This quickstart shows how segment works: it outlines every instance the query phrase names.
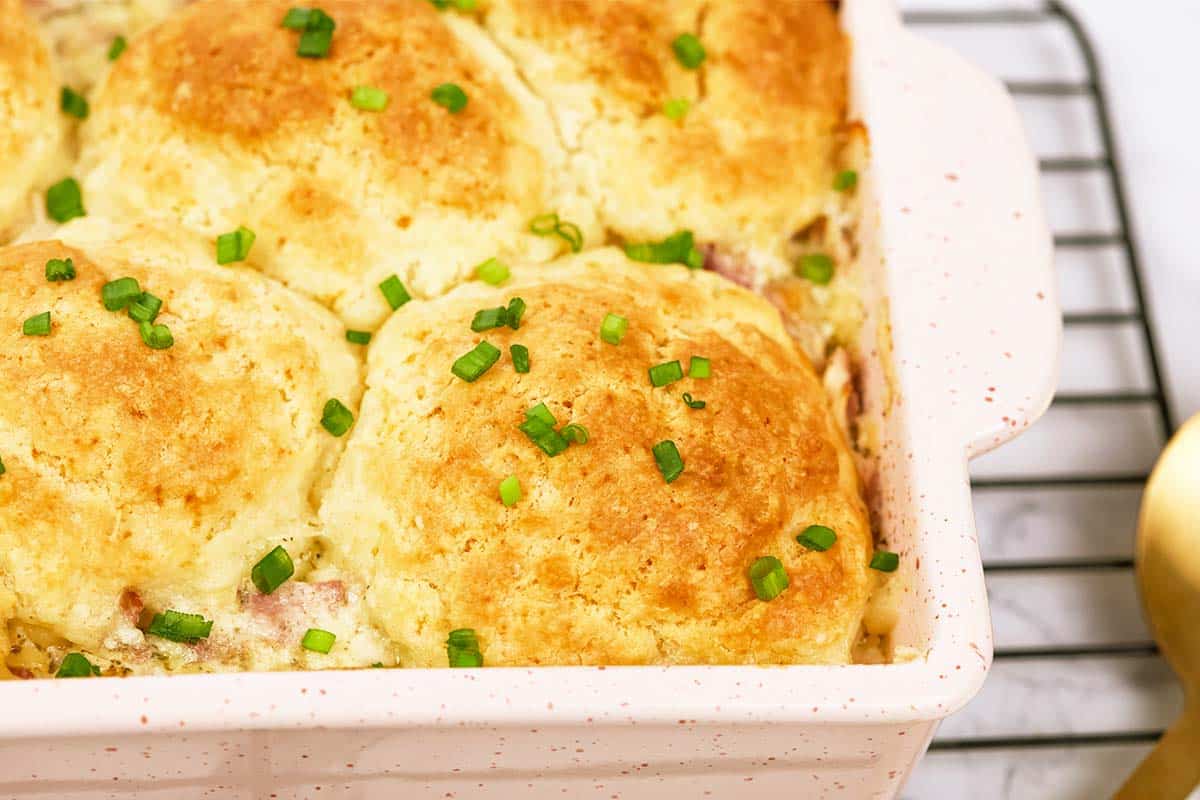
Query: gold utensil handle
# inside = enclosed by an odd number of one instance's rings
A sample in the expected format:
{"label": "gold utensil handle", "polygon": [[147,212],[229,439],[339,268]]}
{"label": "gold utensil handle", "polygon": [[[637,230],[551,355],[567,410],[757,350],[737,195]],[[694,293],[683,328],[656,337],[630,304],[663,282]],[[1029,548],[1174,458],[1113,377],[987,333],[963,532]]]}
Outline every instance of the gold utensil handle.
{"label": "gold utensil handle", "polygon": [[1164,735],[1155,748],[1138,767],[1115,796],[1113,800],[1186,800],[1191,792],[1200,785],[1200,697],[1186,705],[1184,713]]}

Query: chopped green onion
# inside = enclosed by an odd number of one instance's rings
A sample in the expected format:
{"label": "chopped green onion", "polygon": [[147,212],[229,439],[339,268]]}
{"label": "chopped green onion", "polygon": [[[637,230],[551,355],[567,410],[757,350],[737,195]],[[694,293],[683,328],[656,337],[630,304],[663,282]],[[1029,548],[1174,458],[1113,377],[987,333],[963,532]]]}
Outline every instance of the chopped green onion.
{"label": "chopped green onion", "polygon": [[354,422],[354,418],[352,412],[336,398],[330,398],[324,406],[321,421],[322,426],[335,437],[340,437],[348,431]]}
{"label": "chopped green onion", "polygon": [[287,551],[281,546],[277,546],[268,553],[251,569],[251,580],[261,593],[270,595],[294,574],[294,565]]}
{"label": "chopped green onion", "polygon": [[87,118],[89,111],[89,107],[86,99],[80,94],[76,92],[69,87],[64,86],[61,90],[60,95],[60,106],[62,111],[67,114],[82,120]]}
{"label": "chopped green onion", "polygon": [[257,235],[245,226],[240,226],[236,231],[219,235],[217,239],[216,252],[217,263],[221,265],[246,260]]}
{"label": "chopped green onion", "polygon": [[162,324],[152,324],[148,322],[139,322],[139,333],[144,343],[152,349],[159,350],[170,348],[174,343],[173,336],[167,326]]}
{"label": "chopped green onion", "polygon": [[663,113],[670,119],[674,121],[680,121],[686,116],[691,107],[691,101],[686,98],[673,98],[664,102],[663,109]]}
{"label": "chopped green onion", "polygon": [[823,285],[828,284],[834,275],[834,263],[828,255],[817,253],[810,253],[801,257],[799,266],[802,277],[816,284]]}
{"label": "chopped green onion", "polygon": [[474,273],[477,278],[491,285],[496,286],[500,285],[509,279],[510,275],[510,269],[495,257],[487,259],[476,267]]}
{"label": "chopped green onion", "polygon": [[23,334],[27,336],[48,336],[51,330],[51,312],[46,311],[29,318],[24,321],[23,326]]}
{"label": "chopped green onion", "polygon": [[62,223],[77,217],[85,216],[86,212],[83,205],[80,184],[73,178],[68,177],[48,188],[46,195],[46,206],[47,214],[57,222]]}
{"label": "chopped green onion", "polygon": [[685,403],[689,408],[696,410],[704,409],[706,406],[706,402],[702,400],[695,400],[691,394],[685,391],[682,396]]}
{"label": "chopped green onion", "polygon": [[476,0],[430,0],[433,6],[441,11],[448,8],[453,4],[457,10],[467,12],[476,10],[477,6]]}
{"label": "chopped green onion", "polygon": [[52,282],[72,280],[76,279],[76,272],[75,267],[71,258],[64,259],[51,259],[46,262],[45,269],[45,276],[48,281]]}
{"label": "chopped green onion", "polygon": [[377,112],[382,111],[387,107],[390,98],[387,92],[379,88],[367,86],[357,86],[352,89],[350,100],[351,105],[360,110]]}
{"label": "chopped green onion", "polygon": [[628,319],[615,314],[607,313],[602,322],[600,330],[600,336],[603,342],[613,345],[619,345],[627,331],[628,327]]}
{"label": "chopped green onion", "polygon": [[586,444],[590,438],[587,430],[583,425],[572,423],[563,427],[560,433],[566,440],[572,444]]}
{"label": "chopped green onion", "polygon": [[431,97],[435,103],[444,107],[451,113],[457,114],[465,108],[468,102],[468,97],[461,87],[453,83],[443,83],[432,90]]}
{"label": "chopped green onion", "polygon": [[553,428],[557,423],[556,419],[544,403],[539,404],[531,408],[526,411],[526,419],[536,419]]}
{"label": "chopped green onion", "polygon": [[899,565],[899,555],[893,552],[877,550],[873,555],[869,564],[870,568],[881,572],[890,573],[896,571]]}
{"label": "chopped green onion", "polygon": [[107,57],[109,61],[115,61],[124,52],[127,47],[127,41],[124,36],[118,35],[113,40],[107,53]]}
{"label": "chopped green onion", "polygon": [[327,57],[331,44],[332,30],[305,30],[301,34],[297,51],[297,55],[308,58],[322,58]]}
{"label": "chopped green onion", "polygon": [[692,356],[689,363],[689,377],[703,379],[709,378],[711,374],[711,363],[709,359],[704,357]]}
{"label": "chopped green onion", "polygon": [[670,361],[649,368],[649,378],[653,386],[658,387],[664,386],[681,379],[684,377],[681,364],[678,360]]}
{"label": "chopped green onion", "polygon": [[781,561],[773,556],[764,556],[755,560],[749,569],[749,577],[755,593],[760,600],[771,601],[782,593],[789,585],[789,579]]}
{"label": "chopped green onion", "polygon": [[[331,17],[319,8],[310,9],[293,9],[285,16],[284,26],[295,29],[300,28],[301,32],[297,52],[298,56],[310,58],[322,58],[327,56],[331,45],[332,35],[336,25]],[[293,11],[308,13],[293,15]],[[300,25],[301,19],[303,23],[302,29]]]}
{"label": "chopped green onion", "polygon": [[310,651],[324,654],[328,654],[331,650],[337,637],[332,633],[321,629],[311,628],[306,631],[301,642],[302,647]]}
{"label": "chopped green onion", "polygon": [[557,431],[540,416],[529,416],[518,428],[545,453],[551,457],[557,456],[568,448],[569,442],[562,434]]}
{"label": "chopped green onion", "polygon": [[393,274],[378,285],[380,289],[392,310],[396,310],[411,300],[411,296],[397,275]]}
{"label": "chopped green onion", "polygon": [[477,638],[473,629],[457,629],[450,632],[446,642],[447,648],[448,662],[450,667],[483,667],[483,659]]}
{"label": "chopped green onion", "polygon": [[101,291],[103,306],[110,311],[118,311],[124,309],[132,302],[140,297],[142,292],[136,279],[129,277],[123,277],[107,283],[103,286]]}
{"label": "chopped green onion", "polygon": [[304,30],[307,26],[311,10],[307,8],[294,7],[288,10],[285,15],[282,24],[283,27],[296,30]]}
{"label": "chopped green onion", "polygon": [[696,69],[706,60],[706,51],[699,38],[692,34],[685,32],[672,41],[672,48],[680,64],[688,69]]}
{"label": "chopped green onion", "polygon": [[368,666],[370,666],[370,668],[384,668],[384,664],[381,662],[375,662]]}
{"label": "chopped green onion", "polygon": [[99,668],[94,665],[83,655],[79,653],[69,653],[63,659],[55,675],[56,678],[92,677],[100,674]]}
{"label": "chopped green onion", "polygon": [[498,360],[501,354],[500,350],[486,341],[481,341],[473,349],[457,359],[452,366],[452,373],[466,382],[474,382],[491,368]]}
{"label": "chopped green onion", "polygon": [[164,301],[148,292],[143,292],[128,305],[127,313],[134,320],[138,322],[154,322],[162,307]]}
{"label": "chopped green onion", "polygon": [[496,307],[498,308],[483,309],[476,312],[470,326],[472,331],[476,332],[480,332],[497,328],[504,327],[508,322],[508,316],[506,307]]}
{"label": "chopped green onion", "polygon": [[528,347],[518,344],[512,344],[509,349],[515,372],[522,374],[530,372],[530,360]]}
{"label": "chopped green onion", "polygon": [[520,323],[523,315],[526,309],[526,303],[521,297],[515,297],[510,299],[509,303],[506,310],[506,323],[511,329],[515,330],[519,329]]}
{"label": "chopped green onion", "polygon": [[531,232],[541,236],[555,235],[565,240],[574,252],[579,252],[583,245],[583,233],[575,223],[561,221],[557,213],[547,213],[534,218],[531,222],[529,228]]}
{"label": "chopped green onion", "polygon": [[367,345],[371,341],[372,333],[365,331],[351,330],[347,329],[345,333],[346,340],[352,343],[360,345]]}
{"label": "chopped green onion", "polygon": [[858,180],[858,173],[854,170],[848,169],[839,172],[835,177],[833,187],[836,191],[847,191],[856,187]]}
{"label": "chopped green onion", "polygon": [[210,634],[213,622],[209,620],[205,620],[201,615],[185,613],[172,610],[167,610],[154,616],[146,631],[149,634],[177,642],[190,643],[207,638]]}
{"label": "chopped green onion", "polygon": [[0,459],[0,475],[3,475],[6,471],[6,469],[3,463],[2,459]]}
{"label": "chopped green onion", "polygon": [[831,548],[836,541],[837,537],[835,532],[826,526],[812,525],[796,536],[796,541],[809,550],[825,551]]}
{"label": "chopped green onion", "polygon": [[684,463],[674,442],[670,440],[664,440],[652,446],[652,452],[659,470],[668,484],[677,479],[682,473],[684,469]]}
{"label": "chopped green onion", "polygon": [[670,236],[660,242],[636,243],[626,244],[624,248],[626,256],[631,260],[648,263],[677,263],[684,264],[693,269],[702,268],[704,261],[703,255],[694,245],[694,237],[692,231],[684,230]]}
{"label": "chopped green onion", "polygon": [[521,498],[522,494],[519,480],[516,475],[510,475],[500,482],[499,487],[499,493],[503,504],[507,507],[513,507]]}

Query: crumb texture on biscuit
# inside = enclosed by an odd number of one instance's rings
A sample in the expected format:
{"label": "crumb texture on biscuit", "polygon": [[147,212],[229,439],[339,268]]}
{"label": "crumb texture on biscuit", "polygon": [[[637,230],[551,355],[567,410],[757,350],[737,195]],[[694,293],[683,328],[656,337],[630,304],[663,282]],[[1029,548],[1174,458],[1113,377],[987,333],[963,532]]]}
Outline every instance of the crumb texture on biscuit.
{"label": "crumb texture on biscuit", "polygon": [[[83,134],[82,169],[87,200],[100,214],[170,216],[211,238],[245,224],[259,235],[247,263],[334,308],[353,326],[375,326],[389,311],[375,284],[397,273],[417,297],[442,293],[489,256],[551,258],[563,242],[530,234],[528,224],[537,215],[555,210],[595,235],[587,205],[560,167],[565,158],[544,105],[525,88],[501,53],[468,17],[439,13],[427,0],[330,0],[320,5],[337,23],[326,59],[297,56],[298,33],[280,25],[291,0],[200,0],[132,42],[100,88]],[[378,113],[354,108],[348,98],[356,85],[387,91],[388,105]],[[458,84],[469,98],[466,107],[454,114],[431,99],[432,89],[444,83]]]}
{"label": "crumb texture on biscuit", "polygon": [[[10,595],[8,620],[29,640],[34,629],[44,632],[43,645],[80,648],[134,672],[224,664],[226,668],[294,666],[300,656],[297,638],[255,651],[253,643],[288,629],[280,608],[264,608],[248,579],[252,565],[277,544],[285,545],[305,574],[302,556],[321,547],[314,509],[343,444],[320,427],[322,405],[332,396],[357,409],[360,366],[330,312],[250,270],[209,266],[206,247],[182,234],[134,226],[118,230],[92,217],[63,227],[61,239],[0,248],[0,272],[7,290],[0,295],[0,448],[5,470],[0,479],[0,611]],[[175,345],[162,351],[148,348],[125,311],[107,311],[100,300],[104,283],[127,275],[164,301],[158,322],[170,327]],[[141,634],[142,614],[169,609],[201,614],[215,622],[212,635],[194,648]],[[312,622],[347,613],[349,586],[326,586],[327,605],[318,610],[320,590],[289,587],[278,596],[310,611]],[[49,283],[44,274],[47,259],[72,258],[77,278]],[[50,336],[22,336],[22,320],[47,310],[52,314]],[[255,610],[279,618],[268,625]]]}
{"label": "crumb texture on biscuit", "polygon": [[[369,610],[411,667],[445,666],[445,635],[457,627],[475,628],[488,665],[574,664],[847,663],[870,587],[871,534],[850,452],[834,421],[818,379],[767,302],[709,273],[628,263],[619,251],[600,248],[546,267],[523,267],[510,287],[464,286],[434,301],[413,303],[383,326],[371,350],[361,415],[319,514],[337,556],[367,574]],[[529,408],[544,402],[560,424],[582,423],[591,440],[550,459],[517,429]],[[503,351],[516,342],[530,350],[531,370],[517,375],[507,355],[473,384],[454,377],[449,366],[483,338]],[[753,560],[765,554],[781,558],[792,586],[771,603],[757,600],[746,573]],[[515,295],[528,304],[520,329],[469,330],[475,310],[501,305]],[[648,367],[678,358],[686,369],[692,355],[711,359],[712,378],[689,378],[655,389],[647,377]],[[674,440],[687,466],[677,481],[665,483],[650,452],[654,443]],[[826,553],[807,552],[793,538],[810,523],[835,528],[838,543]],[[600,341],[599,328],[608,311],[628,318],[628,332],[617,347]],[[519,477],[524,496],[512,509],[500,503],[497,486],[509,474]],[[708,403],[694,411],[680,397],[686,391]]]}

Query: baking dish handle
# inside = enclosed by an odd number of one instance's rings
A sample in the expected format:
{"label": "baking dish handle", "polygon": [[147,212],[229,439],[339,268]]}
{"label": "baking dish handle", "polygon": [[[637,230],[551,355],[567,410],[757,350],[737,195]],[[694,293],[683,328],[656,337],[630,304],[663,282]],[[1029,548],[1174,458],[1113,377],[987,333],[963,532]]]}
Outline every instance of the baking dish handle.
{"label": "baking dish handle", "polygon": [[893,7],[885,0],[847,0],[844,22],[853,39],[852,95],[856,114],[866,121],[871,139],[871,167],[861,184],[869,215],[875,214],[875,241],[863,242],[864,268],[877,290],[885,292],[896,324],[893,340],[895,363],[908,365],[899,372],[920,378],[899,387],[902,401],[918,403],[926,435],[951,436],[966,446],[968,457],[979,455],[1017,435],[1045,411],[1056,387],[1062,331],[1052,268],[1053,246],[1040,201],[1037,166],[1012,99],[1000,83],[943,46],[919,38],[903,28]]}

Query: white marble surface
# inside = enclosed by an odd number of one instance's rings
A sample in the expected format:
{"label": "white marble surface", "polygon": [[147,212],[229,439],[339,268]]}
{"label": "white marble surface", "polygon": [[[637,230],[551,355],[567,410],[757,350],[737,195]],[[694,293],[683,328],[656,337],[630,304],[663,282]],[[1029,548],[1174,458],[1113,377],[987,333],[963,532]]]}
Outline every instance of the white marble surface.
{"label": "white marble surface", "polygon": [[[908,800],[970,797],[974,800],[1089,800],[1109,796],[1149,748],[1150,735],[1168,725],[1180,709],[1181,692],[1165,664],[1147,648],[1151,640],[1139,609],[1130,560],[1140,488],[1136,484],[1062,489],[978,489],[975,499],[999,656],[988,682],[976,700],[942,726],[936,745],[901,795]],[[1200,409],[1200,366],[1193,358],[1200,328],[1195,306],[1200,294],[1200,271],[1187,233],[1196,228],[1194,187],[1200,184],[1200,112],[1190,100],[1200,60],[1200,3],[1195,0],[1076,0],[1072,4],[1094,36],[1117,123],[1118,151],[1130,193],[1133,223],[1167,371],[1170,398],[1177,420]],[[1098,475],[1145,473],[1163,443],[1152,404],[1058,405],[1025,438],[974,463],[976,478],[1029,478],[1076,473]],[[954,47],[1004,79],[1082,81],[1085,65],[1065,29],[1052,26],[986,28],[922,26],[919,30]],[[1145,391],[1154,387],[1138,330],[1134,325],[1069,325],[1065,337],[1061,393]],[[1060,250],[1057,257],[1062,306],[1067,313],[1133,310],[1135,303],[1120,247]],[[1035,148],[1042,157],[1105,156],[1087,98],[1022,97],[1018,100]],[[1056,233],[1117,232],[1120,226],[1103,171],[1046,175],[1043,194]],[[1036,7],[1036,0],[906,0],[905,9]],[[1091,561],[1089,568],[1025,569],[1016,567],[1064,561]]]}

